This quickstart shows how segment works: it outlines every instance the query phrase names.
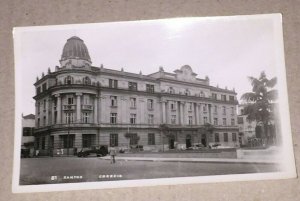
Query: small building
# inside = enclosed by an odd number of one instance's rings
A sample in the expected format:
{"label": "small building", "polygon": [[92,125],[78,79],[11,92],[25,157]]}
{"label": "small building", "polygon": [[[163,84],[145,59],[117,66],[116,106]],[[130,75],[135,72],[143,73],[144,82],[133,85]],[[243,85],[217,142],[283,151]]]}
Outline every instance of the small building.
{"label": "small building", "polygon": [[35,120],[35,116],[34,114],[30,114],[25,116],[22,115],[22,133],[21,144],[22,154],[20,154],[24,157],[30,157],[34,156],[34,136]]}

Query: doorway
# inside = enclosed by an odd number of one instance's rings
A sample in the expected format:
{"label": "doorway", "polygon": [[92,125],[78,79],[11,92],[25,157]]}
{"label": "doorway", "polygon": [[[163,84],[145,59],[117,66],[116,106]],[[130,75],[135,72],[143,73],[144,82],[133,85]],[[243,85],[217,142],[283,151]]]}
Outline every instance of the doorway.
{"label": "doorway", "polygon": [[206,135],[204,133],[201,137],[201,144],[204,145],[205,148],[207,145]]}
{"label": "doorway", "polygon": [[192,146],[191,137],[192,136],[188,135],[186,137],[186,148],[188,148]]}
{"label": "doorway", "polygon": [[172,136],[170,136],[169,141],[169,149],[174,149],[175,147],[175,138],[172,134]]}

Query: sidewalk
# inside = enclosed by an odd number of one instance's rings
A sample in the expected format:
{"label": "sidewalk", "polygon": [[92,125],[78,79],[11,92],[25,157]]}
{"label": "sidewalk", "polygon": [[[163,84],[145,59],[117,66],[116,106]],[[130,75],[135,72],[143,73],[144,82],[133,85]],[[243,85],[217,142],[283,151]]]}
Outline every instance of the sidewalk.
{"label": "sidewalk", "polygon": [[[184,162],[203,163],[242,163],[261,164],[270,164],[279,163],[280,161],[273,158],[271,159],[248,159],[242,158],[244,159],[239,159],[225,158],[227,159],[221,158],[164,158],[144,157],[118,157],[117,155],[116,160],[119,161],[117,160],[130,161],[143,161],[162,162]],[[110,160],[110,156],[105,156],[98,159],[106,160]]]}

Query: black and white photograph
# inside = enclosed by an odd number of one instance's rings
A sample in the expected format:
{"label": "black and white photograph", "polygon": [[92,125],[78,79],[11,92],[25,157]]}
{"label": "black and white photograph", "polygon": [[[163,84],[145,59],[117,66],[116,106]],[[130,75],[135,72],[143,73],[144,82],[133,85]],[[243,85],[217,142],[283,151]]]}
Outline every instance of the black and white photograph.
{"label": "black and white photograph", "polygon": [[33,192],[130,187],[135,186],[171,185],[176,184],[239,181],[271,179],[284,179],[296,177],[291,131],[285,71],[282,19],[281,14],[265,14],[263,15],[215,17],[194,17],[138,21],[22,27],[17,27],[13,29],[15,61],[15,130],[13,192]]}

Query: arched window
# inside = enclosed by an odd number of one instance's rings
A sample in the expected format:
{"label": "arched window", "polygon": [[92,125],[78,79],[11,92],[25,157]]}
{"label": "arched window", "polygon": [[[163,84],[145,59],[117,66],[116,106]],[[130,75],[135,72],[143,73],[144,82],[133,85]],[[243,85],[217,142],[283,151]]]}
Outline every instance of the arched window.
{"label": "arched window", "polygon": [[90,78],[86,76],[86,77],[83,78],[83,84],[88,85],[92,84],[91,83],[91,82]]}
{"label": "arched window", "polygon": [[169,91],[170,94],[174,94],[175,92],[174,88],[173,87],[169,87],[168,91]]}
{"label": "arched window", "polygon": [[74,78],[72,76],[69,76],[65,77],[64,83],[67,84],[73,84],[74,82]]}
{"label": "arched window", "polygon": [[190,94],[190,92],[187,88],[184,93],[185,95],[189,96]]}

